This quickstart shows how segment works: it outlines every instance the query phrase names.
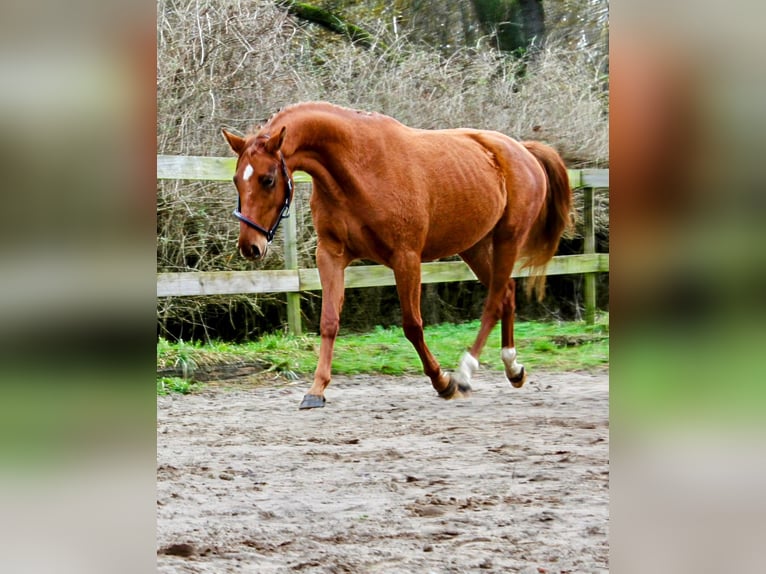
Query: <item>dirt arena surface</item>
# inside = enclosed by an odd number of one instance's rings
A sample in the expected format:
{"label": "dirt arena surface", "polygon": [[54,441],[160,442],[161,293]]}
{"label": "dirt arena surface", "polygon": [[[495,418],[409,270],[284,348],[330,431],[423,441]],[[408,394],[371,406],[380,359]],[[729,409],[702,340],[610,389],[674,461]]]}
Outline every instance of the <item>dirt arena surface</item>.
{"label": "dirt arena surface", "polygon": [[337,376],[328,389],[325,409],[297,410],[308,383],[276,383],[270,386],[214,385],[199,394],[158,397],[157,526],[158,573],[221,573],[238,572],[405,573],[490,572],[552,573],[608,571],[609,473],[608,373],[530,373],[525,388],[514,390],[500,372],[478,371],[471,399],[446,402],[436,397],[426,377]]}

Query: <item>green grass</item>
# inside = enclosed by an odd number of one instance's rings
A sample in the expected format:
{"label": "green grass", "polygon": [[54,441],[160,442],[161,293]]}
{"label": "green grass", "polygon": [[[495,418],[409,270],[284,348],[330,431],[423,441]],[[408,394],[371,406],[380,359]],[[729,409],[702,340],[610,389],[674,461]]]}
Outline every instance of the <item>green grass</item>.
{"label": "green grass", "polygon": [[188,394],[194,391],[199,385],[190,380],[178,377],[159,377],[157,380],[157,395],[166,395],[172,393]]}
{"label": "green grass", "polygon": [[[207,344],[183,342],[173,343],[161,338],[157,345],[157,368],[175,367],[186,370],[181,380],[192,380],[197,366],[247,361],[263,361],[272,370],[290,375],[307,376],[314,372],[321,339],[317,335],[297,337],[285,334],[271,334],[245,344],[213,342]],[[515,342],[520,360],[527,368],[554,371],[593,370],[607,367],[609,362],[609,315],[604,313],[593,326],[578,322],[517,322],[515,326]],[[332,372],[340,374],[380,373],[394,375],[422,373],[422,367],[415,351],[399,327],[387,328],[379,327],[369,332],[360,334],[341,334],[336,341]],[[463,352],[471,346],[479,329],[479,320],[462,324],[445,324],[426,327],[425,336],[429,348],[446,369],[454,368]],[[500,356],[500,329],[499,324],[491,335],[481,357],[481,367],[501,371],[503,366]],[[191,392],[181,384],[165,382],[162,387],[165,392]],[[158,378],[158,393],[161,386]]]}

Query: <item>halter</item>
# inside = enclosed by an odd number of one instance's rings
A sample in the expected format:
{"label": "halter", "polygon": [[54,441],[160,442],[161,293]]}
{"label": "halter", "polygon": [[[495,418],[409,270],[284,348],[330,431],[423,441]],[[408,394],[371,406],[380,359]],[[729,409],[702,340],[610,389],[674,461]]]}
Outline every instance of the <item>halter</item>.
{"label": "halter", "polygon": [[269,244],[271,243],[281,221],[289,216],[291,199],[293,194],[293,183],[289,175],[283,155],[280,152],[281,170],[286,183],[286,194],[284,203],[276,221],[270,229],[265,229],[241,213],[241,200],[238,192],[238,203],[237,208],[233,211],[233,215],[242,222],[254,229],[264,234]]}

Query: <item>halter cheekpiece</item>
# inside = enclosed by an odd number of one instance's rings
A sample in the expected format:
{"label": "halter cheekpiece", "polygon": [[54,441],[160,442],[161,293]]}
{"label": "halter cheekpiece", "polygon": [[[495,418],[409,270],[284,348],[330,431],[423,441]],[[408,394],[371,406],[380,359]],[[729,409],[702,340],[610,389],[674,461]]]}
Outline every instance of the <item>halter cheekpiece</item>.
{"label": "halter cheekpiece", "polygon": [[290,216],[290,205],[293,193],[293,182],[288,172],[284,157],[280,152],[281,171],[286,183],[286,194],[283,206],[276,221],[271,228],[267,230],[244,215],[241,211],[241,199],[238,192],[238,201],[237,208],[233,211],[233,215],[242,222],[254,229],[261,232],[266,236],[268,243],[271,243],[278,228],[281,221]]}

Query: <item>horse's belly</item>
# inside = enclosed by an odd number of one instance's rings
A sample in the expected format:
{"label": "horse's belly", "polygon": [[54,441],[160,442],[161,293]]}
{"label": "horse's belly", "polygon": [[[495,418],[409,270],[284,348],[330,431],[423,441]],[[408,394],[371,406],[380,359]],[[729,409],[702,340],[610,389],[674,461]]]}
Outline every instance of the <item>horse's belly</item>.
{"label": "horse's belly", "polygon": [[470,221],[468,225],[464,223],[454,223],[450,226],[437,223],[432,223],[422,254],[422,261],[430,261],[455,255],[467,250],[488,235],[494,227],[494,222],[482,222]]}
{"label": "horse's belly", "polygon": [[505,207],[503,190],[493,190],[488,186],[489,191],[482,194],[465,190],[453,194],[453,201],[448,204],[437,204],[433,206],[429,219],[428,230],[423,251],[423,260],[431,260],[451,256],[465,251],[491,233],[502,215]]}

